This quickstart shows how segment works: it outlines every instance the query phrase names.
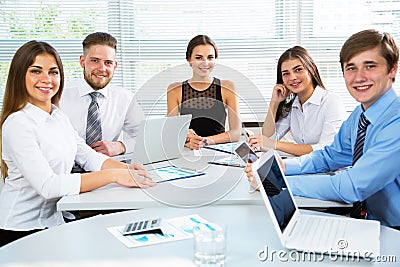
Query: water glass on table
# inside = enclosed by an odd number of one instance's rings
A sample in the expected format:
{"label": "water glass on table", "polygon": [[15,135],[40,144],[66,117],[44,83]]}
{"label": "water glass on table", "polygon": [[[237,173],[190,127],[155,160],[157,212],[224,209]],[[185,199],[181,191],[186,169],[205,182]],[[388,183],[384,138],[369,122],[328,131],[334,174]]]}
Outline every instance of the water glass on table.
{"label": "water glass on table", "polygon": [[209,267],[213,266],[217,267],[222,267],[225,265],[226,257],[225,255],[226,251],[226,228],[222,226],[212,223],[205,223],[197,225],[193,228],[194,240],[194,262],[196,266],[203,267]]}

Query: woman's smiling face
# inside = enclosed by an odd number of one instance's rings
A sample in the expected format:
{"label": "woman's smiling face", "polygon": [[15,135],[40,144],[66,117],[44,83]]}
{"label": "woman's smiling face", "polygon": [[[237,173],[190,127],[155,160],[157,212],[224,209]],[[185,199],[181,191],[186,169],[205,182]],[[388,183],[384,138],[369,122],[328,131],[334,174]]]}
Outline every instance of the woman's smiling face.
{"label": "woman's smiling face", "polygon": [[46,111],[46,112],[50,112],[51,106],[51,98],[59,91],[61,77],[59,68],[55,59],[52,55],[48,54],[41,54],[36,57],[34,62],[28,69],[26,75],[26,86],[28,94],[28,101],[32,104]]}

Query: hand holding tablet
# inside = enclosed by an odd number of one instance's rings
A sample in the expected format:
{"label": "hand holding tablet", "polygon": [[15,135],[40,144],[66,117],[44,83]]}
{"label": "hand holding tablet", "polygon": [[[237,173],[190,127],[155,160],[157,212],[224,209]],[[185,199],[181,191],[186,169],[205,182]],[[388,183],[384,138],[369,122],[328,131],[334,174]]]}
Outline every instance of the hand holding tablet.
{"label": "hand holding tablet", "polygon": [[257,161],[258,160],[258,156],[257,155],[249,145],[245,142],[244,142],[238,146],[235,150],[235,153],[246,163],[252,163]]}

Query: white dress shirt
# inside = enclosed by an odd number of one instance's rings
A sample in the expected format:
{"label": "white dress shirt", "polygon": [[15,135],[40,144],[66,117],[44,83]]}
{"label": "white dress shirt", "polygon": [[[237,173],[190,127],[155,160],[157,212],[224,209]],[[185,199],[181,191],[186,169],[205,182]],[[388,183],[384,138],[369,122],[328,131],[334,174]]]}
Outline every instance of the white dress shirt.
{"label": "white dress shirt", "polygon": [[[120,136],[123,131],[128,135],[124,135],[124,142],[126,153],[133,152],[134,140],[137,134],[140,123],[144,118],[144,114],[142,110],[131,92],[120,87],[114,86],[109,84],[105,88],[98,90],[100,94],[98,98],[98,102],[101,120],[102,132],[102,140],[113,141],[122,141]],[[66,84],[60,102],[60,107],[66,114],[69,118],[72,124],[82,138],[86,139],[86,131],[88,108],[91,101],[90,93],[94,91],[83,78]]]}
{"label": "white dress shirt", "polygon": [[50,114],[29,103],[23,109],[12,114],[5,121],[2,128],[2,157],[8,167],[8,176],[5,180],[5,184],[0,194],[0,229],[24,231],[52,227],[64,223],[62,213],[56,210],[56,203],[63,195],[80,194],[81,173],[71,174],[71,170],[75,160],[90,170],[95,171],[100,170],[103,163],[108,157],[93,150],[78,135],[70,123],[66,115],[53,105]]}
{"label": "white dress shirt", "polygon": [[325,146],[331,144],[342,123],[347,118],[345,108],[339,97],[331,91],[325,90],[318,86],[317,86],[312,95],[301,107],[301,105],[297,95],[293,103],[292,108],[287,117],[283,118],[280,118],[276,124],[276,130],[274,139],[279,140],[290,130],[294,140],[298,144],[310,144],[313,150],[321,149]]}

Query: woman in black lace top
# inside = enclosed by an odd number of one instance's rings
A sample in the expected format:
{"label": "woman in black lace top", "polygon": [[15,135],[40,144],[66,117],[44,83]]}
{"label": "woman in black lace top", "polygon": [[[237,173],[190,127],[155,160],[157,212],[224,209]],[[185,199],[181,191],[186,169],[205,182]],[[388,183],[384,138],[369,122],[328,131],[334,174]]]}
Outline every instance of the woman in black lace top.
{"label": "woman in black lace top", "polygon": [[[183,82],[176,82],[169,85],[167,94],[168,116],[174,116],[188,114],[192,114],[192,119],[186,141],[186,146],[192,149],[200,149],[203,145],[235,142],[239,140],[241,132],[241,124],[238,111],[238,102],[233,82],[226,80],[221,80],[211,76],[218,53],[215,43],[206,35],[198,35],[189,42],[186,53],[186,58],[193,73],[191,78]],[[229,130],[225,130],[226,118],[228,115],[228,120]]]}

